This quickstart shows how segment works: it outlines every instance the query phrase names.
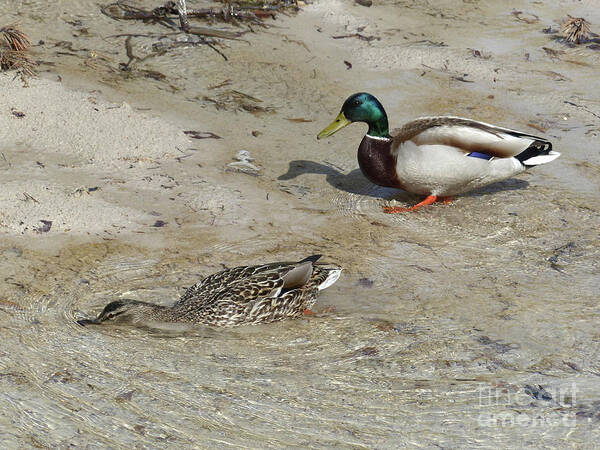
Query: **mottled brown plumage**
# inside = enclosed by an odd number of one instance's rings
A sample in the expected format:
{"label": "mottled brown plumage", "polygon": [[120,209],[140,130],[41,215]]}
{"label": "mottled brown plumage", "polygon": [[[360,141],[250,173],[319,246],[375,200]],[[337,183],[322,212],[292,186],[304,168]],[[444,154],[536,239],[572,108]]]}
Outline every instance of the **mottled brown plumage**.
{"label": "mottled brown plumage", "polygon": [[273,322],[287,318],[300,317],[304,311],[314,305],[319,291],[333,284],[339,276],[342,268],[315,263],[321,255],[315,255],[298,262],[286,262],[252,266],[243,266],[225,270],[209,276],[189,288],[174,305],[169,307],[133,300],[120,300],[109,303],[95,320],[82,320],[80,324],[97,324],[108,321],[141,323],[156,322],[174,322],[193,323],[217,326],[232,326]]}

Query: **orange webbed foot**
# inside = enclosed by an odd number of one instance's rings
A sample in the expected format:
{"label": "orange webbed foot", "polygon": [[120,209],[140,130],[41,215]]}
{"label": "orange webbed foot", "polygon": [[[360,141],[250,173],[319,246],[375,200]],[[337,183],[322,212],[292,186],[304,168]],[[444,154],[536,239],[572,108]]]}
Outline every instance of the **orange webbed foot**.
{"label": "orange webbed foot", "polygon": [[414,209],[401,207],[393,206],[395,207],[389,206],[383,206],[383,212],[387,214],[392,214],[411,211]]}
{"label": "orange webbed foot", "polygon": [[[383,209],[384,213],[390,214],[404,212],[408,212],[415,211],[424,206],[430,205],[438,201],[438,197],[434,195],[430,195],[424,199],[424,200],[412,207],[407,208],[397,207],[384,206]],[[444,203],[446,198],[442,198],[439,200],[443,199]]]}

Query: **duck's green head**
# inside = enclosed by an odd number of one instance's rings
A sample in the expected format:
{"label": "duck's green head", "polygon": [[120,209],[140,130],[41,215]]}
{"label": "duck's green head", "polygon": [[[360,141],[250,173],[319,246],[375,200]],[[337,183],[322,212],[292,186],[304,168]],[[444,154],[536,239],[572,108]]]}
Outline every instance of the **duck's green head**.
{"label": "duck's green head", "polygon": [[389,137],[388,119],[385,111],[382,105],[373,95],[366,93],[357,93],[349,97],[344,103],[340,113],[336,119],[327,127],[318,134],[317,139],[319,139],[330,136],[351,123],[356,122],[366,122],[369,126],[368,134],[372,136],[383,137]]}

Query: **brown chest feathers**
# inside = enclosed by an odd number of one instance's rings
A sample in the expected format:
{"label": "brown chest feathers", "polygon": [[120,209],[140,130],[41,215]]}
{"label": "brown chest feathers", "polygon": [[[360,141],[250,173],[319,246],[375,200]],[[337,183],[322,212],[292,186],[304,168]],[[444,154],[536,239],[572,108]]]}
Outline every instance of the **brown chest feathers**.
{"label": "brown chest feathers", "polygon": [[368,135],[365,135],[358,149],[358,162],[362,172],[371,182],[381,186],[399,188],[403,188],[397,176],[396,171],[396,157],[392,153],[392,139],[372,137]]}

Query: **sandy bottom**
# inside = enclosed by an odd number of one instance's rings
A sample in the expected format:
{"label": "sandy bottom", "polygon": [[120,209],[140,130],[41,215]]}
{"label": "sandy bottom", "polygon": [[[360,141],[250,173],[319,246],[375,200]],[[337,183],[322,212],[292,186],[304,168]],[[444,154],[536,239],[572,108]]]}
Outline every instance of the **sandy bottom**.
{"label": "sandy bottom", "polygon": [[[0,273],[4,282],[0,290],[0,440],[5,446],[70,447],[336,447],[585,447],[598,440],[600,367],[598,235],[600,105],[597,100],[600,53],[588,44],[571,47],[541,30],[557,25],[566,12],[600,24],[600,15],[590,2],[563,2],[556,6],[524,1],[478,2],[375,1],[370,9],[348,0],[317,1],[290,18],[280,14],[272,26],[219,45],[227,61],[207,46],[183,46],[136,64],[132,72],[123,72],[118,64],[127,62],[123,33],[154,35],[131,38],[135,55],[151,54],[153,44],[170,42],[159,25],[113,20],[101,14],[94,1],[28,2],[28,6],[0,6],[3,22],[20,22],[32,36],[41,77],[24,83],[12,73],[1,74],[0,143]],[[336,116],[345,97],[360,90],[374,93],[386,107],[392,127],[417,116],[451,113],[546,136],[563,155],[555,162],[415,214],[384,215],[381,205],[409,205],[421,200],[410,194],[371,185],[357,169],[356,150],[365,127],[357,124],[319,143],[314,136]],[[225,266],[300,258],[317,252],[345,268],[340,280],[321,295],[316,318],[233,330],[194,328],[186,332],[108,327],[92,329],[77,326],[74,320],[98,311],[107,301],[124,296],[168,304],[198,279]],[[240,150],[249,150],[258,172],[246,173],[231,165]],[[211,133],[217,136],[196,140],[184,131]],[[139,7],[158,6],[146,0]]]}

